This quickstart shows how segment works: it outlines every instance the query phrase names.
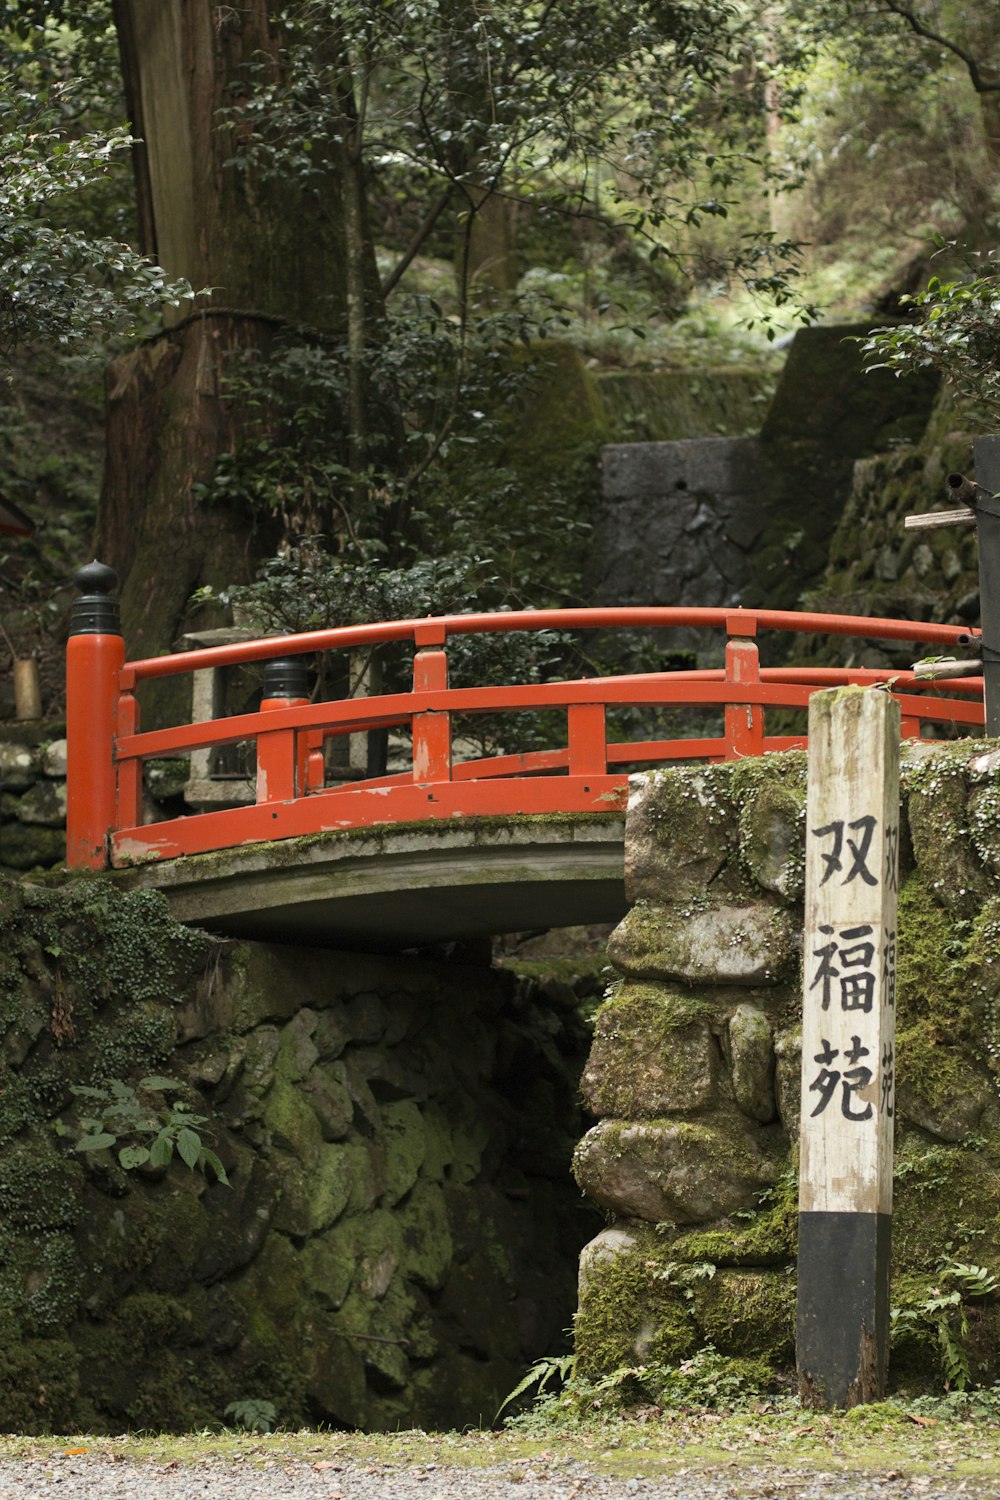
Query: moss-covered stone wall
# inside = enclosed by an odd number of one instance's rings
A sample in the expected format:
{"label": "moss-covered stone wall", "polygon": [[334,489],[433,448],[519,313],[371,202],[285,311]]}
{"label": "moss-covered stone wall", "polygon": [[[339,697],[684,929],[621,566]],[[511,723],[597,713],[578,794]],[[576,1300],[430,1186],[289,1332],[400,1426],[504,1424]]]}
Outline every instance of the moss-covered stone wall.
{"label": "moss-covered stone wall", "polygon": [[[65,863],[66,781],[66,745],[64,720],[42,719],[22,722],[0,719],[0,875],[17,876],[24,872],[53,870]],[[145,821],[156,821],[185,812],[183,789],[189,774],[187,759],[148,761],[142,770]]]}
{"label": "moss-covered stone wall", "polygon": [[220,941],[173,923],[156,893],[124,894],[99,878],[48,883],[0,882],[0,1430],[27,1432],[218,1426],[231,1402],[271,1401],[281,1422],[380,1427],[488,1422],[531,1359],[556,1347],[573,1310],[575,1257],[593,1228],[567,1168],[580,1125],[574,1085],[585,1046],[570,991],[467,964]]}
{"label": "moss-covered stone wall", "polygon": [[[596,1377],[627,1366],[685,1359],[707,1344],[728,1355],[766,1360],[777,1371],[794,1360],[794,1328],[805,755],[791,752],[730,765],[656,771],[633,778],[626,832],[626,881],[632,909],[612,936],[608,950],[618,974],[603,1004],[583,1082],[584,1102],[597,1121],[576,1148],[576,1179],[611,1220],[582,1253],[576,1339],[581,1372]],[[898,1307],[890,1377],[898,1388],[942,1387],[940,1319],[928,1305],[935,1288],[968,1286],[950,1266],[976,1265],[1000,1275],[1000,752],[993,742],[963,741],[949,747],[909,744],[903,758],[903,880],[899,924],[896,1163],[892,1301]],[[970,1298],[966,1344],[973,1378],[1000,1377],[1000,1308],[994,1299]]]}

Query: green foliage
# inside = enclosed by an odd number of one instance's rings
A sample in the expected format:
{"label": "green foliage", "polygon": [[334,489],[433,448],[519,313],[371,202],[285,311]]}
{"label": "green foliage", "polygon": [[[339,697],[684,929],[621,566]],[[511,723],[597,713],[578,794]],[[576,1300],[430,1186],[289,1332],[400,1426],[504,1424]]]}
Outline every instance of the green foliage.
{"label": "green foliage", "polygon": [[[217,595],[205,588],[195,597],[198,604],[214,599],[232,605],[263,634],[288,633],[397,619],[418,619],[430,614],[469,614],[471,601],[477,609],[509,610],[501,580],[488,559],[451,553],[420,559],[407,566],[395,567],[327,553],[316,539],[265,562],[255,584],[231,587]],[[450,637],[448,648],[450,684],[455,687],[540,681],[553,674],[572,652],[568,635],[550,630]],[[535,723],[514,723],[510,716],[475,715],[462,729],[463,737],[476,739],[482,748],[528,748],[533,735],[544,734]],[[374,656],[375,672],[384,692],[409,691],[412,685],[412,644],[382,644]],[[366,653],[357,653],[349,666],[343,664],[344,683],[331,680],[338,665],[320,657],[318,691],[322,696],[332,688],[354,694],[373,665]]]}
{"label": "green foliage", "polygon": [[245,1431],[267,1433],[273,1431],[277,1421],[277,1409],[271,1401],[259,1398],[245,1398],[229,1404],[225,1409],[225,1417],[232,1417],[235,1425]]}
{"label": "green foliage", "polygon": [[571,1355],[544,1357],[536,1361],[523,1378],[506,1397],[498,1409],[494,1419],[495,1422],[504,1410],[534,1387],[537,1387],[536,1400],[544,1397],[553,1381],[558,1381],[562,1387],[569,1381],[573,1374],[575,1366],[575,1356]]}
{"label": "green foliage", "polygon": [[888,368],[900,376],[928,366],[939,370],[961,395],[981,403],[1000,413],[1000,251],[966,252],[966,274],[947,281],[933,276],[923,291],[901,299],[902,305],[917,314],[913,321],[874,329],[861,346],[871,369]]}
{"label": "green foliage", "polygon": [[[714,1279],[717,1267],[714,1263],[705,1261],[687,1263],[671,1261],[665,1264],[654,1273],[655,1277],[665,1281],[669,1284],[678,1288],[685,1300],[693,1301],[695,1296],[694,1286],[698,1281]],[[657,1231],[675,1226],[657,1225]]]}
{"label": "green foliage", "polygon": [[135,1088],[114,1078],[108,1088],[74,1085],[70,1090],[89,1112],[80,1114],[81,1134],[72,1146],[76,1152],[92,1152],[117,1148],[118,1163],[125,1171],[148,1165],[154,1169],[165,1169],[175,1154],[191,1169],[197,1168],[206,1175],[209,1166],[218,1181],[228,1186],[228,1177],[216,1153],[205,1145],[197,1127],[207,1124],[207,1117],[193,1112],[184,1101],[166,1101],[163,1095],[177,1093],[182,1086],[170,1079],[154,1075],[139,1080]]}
{"label": "green foliage", "polygon": [[[773,1373],[765,1361],[724,1356],[709,1343],[689,1358],[675,1363],[659,1361],[619,1367],[595,1380],[578,1375],[572,1358],[540,1360],[507,1398],[500,1411],[537,1383],[538,1391],[532,1407],[508,1420],[507,1426],[521,1432],[580,1425],[653,1405],[661,1410],[690,1410],[737,1411],[760,1399],[773,1384]],[[545,1389],[554,1377],[563,1382],[560,1390]]]}
{"label": "green foliage", "polygon": [[938,1266],[938,1283],[922,1299],[892,1310],[893,1332],[913,1332],[923,1328],[932,1332],[938,1344],[942,1373],[946,1391],[964,1392],[972,1379],[967,1343],[969,1334],[968,1302],[989,1298],[1000,1290],[1000,1277],[984,1267],[943,1257]]}
{"label": "green foliage", "polygon": [[171,282],[161,268],[135,253],[127,244],[66,225],[63,207],[105,172],[112,157],[132,146],[125,130],[67,135],[63,116],[72,93],[68,84],[56,83],[40,94],[8,80],[0,91],[0,284],[0,353],[9,353],[15,346],[37,342],[56,349],[85,343],[112,330],[132,334],[148,323],[151,312],[164,305],[175,306],[191,292],[187,282]]}

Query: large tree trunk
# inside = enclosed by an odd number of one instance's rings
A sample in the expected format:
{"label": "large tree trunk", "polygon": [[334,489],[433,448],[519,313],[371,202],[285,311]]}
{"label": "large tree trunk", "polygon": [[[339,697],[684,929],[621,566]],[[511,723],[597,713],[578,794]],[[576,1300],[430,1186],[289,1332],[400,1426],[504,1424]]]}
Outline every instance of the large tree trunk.
{"label": "large tree trunk", "polygon": [[[247,581],[264,550],[273,550],[274,530],[265,524],[258,530],[246,509],[200,504],[197,487],[210,480],[219,454],[228,453],[268,414],[239,409],[226,390],[227,360],[245,353],[266,353],[279,329],[302,324],[346,336],[346,276],[342,183],[335,165],[306,183],[288,173],[266,173],[245,159],[233,167],[236,128],[217,113],[246,97],[250,61],[279,78],[282,62],[277,38],[270,26],[267,0],[246,0],[240,7],[216,6],[205,0],[113,0],[133,132],[143,143],[136,156],[136,180],[144,248],[174,277],[186,277],[194,289],[211,288],[204,317],[182,308],[168,330],[114,362],[108,374],[108,458],[97,533],[98,552],[123,576],[123,622],[130,656],[167,650],[180,631],[189,594],[199,585]],[[331,441],[346,444],[346,413],[331,411]],[[354,238],[364,206],[353,183]]]}

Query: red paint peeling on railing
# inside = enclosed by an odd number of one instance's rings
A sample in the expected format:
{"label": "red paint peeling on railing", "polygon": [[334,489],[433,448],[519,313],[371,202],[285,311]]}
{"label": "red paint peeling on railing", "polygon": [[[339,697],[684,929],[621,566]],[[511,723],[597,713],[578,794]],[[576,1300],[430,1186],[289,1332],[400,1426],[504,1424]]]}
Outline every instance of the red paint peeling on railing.
{"label": "red paint peeling on railing", "polygon": [[[945,691],[904,672],[858,668],[760,668],[756,637],[766,630],[913,642],[936,649],[957,647],[970,633],[959,626],[772,610],[649,608],[526,611],[390,622],[263,639],[122,664],[102,635],[76,637],[68,666],[69,691],[75,702],[101,704],[100,732],[68,737],[68,862],[93,867],[216,850],[254,841],[355,827],[467,816],[596,811],[625,806],[626,768],[674,761],[733,759],[806,744],[804,735],[766,735],[767,708],[805,708],[812,691],[841,684],[885,685],[901,703],[903,737],[918,737],[925,723],[957,724],[972,732],[983,725],[982,678],[951,679]],[[349,651],[409,639],[414,649],[412,692],[318,703],[270,698],[255,713],[141,733],[136,690],[144,682],[173,675],[324,651]],[[448,688],[447,643],[452,636],[523,631],[634,630],[639,628],[716,628],[726,633],[726,667],[492,687]],[[256,742],[257,804],[142,825],[142,760],[248,740]],[[456,715],[564,710],[567,743],[549,750],[455,761],[451,723]],[[325,787],[322,747],[325,739],[384,728],[411,732],[413,767],[407,772]],[[725,726],[720,736],[608,743],[605,723],[608,709],[721,707]]]}

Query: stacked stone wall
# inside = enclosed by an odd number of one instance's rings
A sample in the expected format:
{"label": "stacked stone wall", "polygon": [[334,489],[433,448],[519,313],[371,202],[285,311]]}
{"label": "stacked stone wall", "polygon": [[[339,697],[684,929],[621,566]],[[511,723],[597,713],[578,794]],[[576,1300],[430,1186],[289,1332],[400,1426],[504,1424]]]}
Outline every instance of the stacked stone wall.
{"label": "stacked stone wall", "polygon": [[55,867],[65,861],[66,773],[66,747],[63,724],[34,721],[24,724],[0,723],[0,872],[9,874],[31,869]]}
{"label": "stacked stone wall", "polygon": [[[799,1098],[805,755],[793,752],[727,766],[661,770],[633,778],[626,829],[626,882],[632,908],[608,943],[617,976],[597,1017],[595,1038],[583,1078],[584,1103],[597,1120],[575,1152],[576,1180],[612,1219],[581,1255],[577,1346],[581,1372],[595,1378],[627,1366],[671,1364],[710,1344],[724,1354],[763,1360],[776,1372],[793,1363]],[[947,748],[909,745],[903,759],[904,844],[897,1035],[896,1202],[892,1298],[903,1314],[896,1326],[892,1376],[898,1385],[940,1384],[940,1333],[926,1306],[946,1264],[978,1264],[1000,1275],[1000,1106],[997,1089],[1000,1040],[1000,751],[968,740]],[[1000,1310],[990,1300],[969,1303],[969,1354],[977,1378],[1000,1375]]]}
{"label": "stacked stone wall", "polygon": [[[270,1401],[281,1423],[376,1427],[487,1423],[531,1360],[557,1347],[573,1312],[575,1259],[594,1224],[569,1176],[568,1163],[580,1129],[575,1085],[586,1044],[571,990],[465,964],[218,940],[174,924],[156,893],[120,894],[112,877],[0,884],[0,1430],[25,1432],[218,1427],[233,1401]],[[154,1147],[164,1129],[172,1150]]]}
{"label": "stacked stone wall", "polygon": [[[65,862],[66,780],[66,752],[65,723],[57,720],[36,720],[24,722],[0,721],[0,875],[16,876],[28,871],[56,869]],[[148,762],[144,767],[144,816],[148,823],[184,813],[183,790],[189,774],[187,758]]]}

